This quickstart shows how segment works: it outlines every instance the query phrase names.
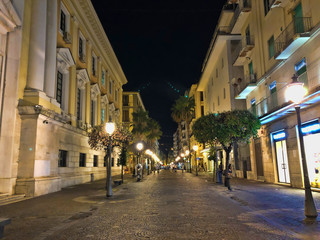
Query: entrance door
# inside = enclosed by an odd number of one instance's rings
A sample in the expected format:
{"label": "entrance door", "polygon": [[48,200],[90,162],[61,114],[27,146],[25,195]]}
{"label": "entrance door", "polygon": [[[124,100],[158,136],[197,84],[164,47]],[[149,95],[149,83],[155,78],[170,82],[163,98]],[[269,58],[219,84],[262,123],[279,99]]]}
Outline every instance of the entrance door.
{"label": "entrance door", "polygon": [[261,147],[261,143],[260,139],[255,139],[255,152],[256,162],[257,172],[257,176],[264,176],[263,165],[262,156]]}
{"label": "entrance door", "polygon": [[284,183],[290,183],[290,179],[288,163],[287,150],[286,144],[286,140],[281,140],[283,141],[278,141],[275,143],[276,147],[277,169],[278,167],[278,181]]}

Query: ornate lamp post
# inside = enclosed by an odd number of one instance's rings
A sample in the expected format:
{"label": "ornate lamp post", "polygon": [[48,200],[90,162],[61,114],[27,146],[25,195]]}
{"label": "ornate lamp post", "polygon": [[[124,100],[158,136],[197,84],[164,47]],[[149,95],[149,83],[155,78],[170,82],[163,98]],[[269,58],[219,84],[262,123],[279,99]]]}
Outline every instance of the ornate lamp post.
{"label": "ornate lamp post", "polygon": [[[140,164],[141,158],[141,151],[142,151],[144,147],[143,143],[137,143],[136,147],[138,151],[138,164]],[[142,166],[142,171],[141,178],[143,178],[143,163]]]}
{"label": "ornate lamp post", "polygon": [[191,153],[189,152],[191,151],[187,150],[186,149],[185,154],[187,157],[189,156],[189,171],[191,174],[191,159],[189,155]]}
{"label": "ornate lamp post", "polygon": [[303,135],[301,129],[300,104],[304,97],[307,92],[303,87],[303,83],[298,81],[296,75],[293,75],[292,79],[292,83],[287,86],[286,92],[286,96],[288,100],[290,100],[296,104],[295,108],[297,116],[298,126],[298,132],[300,144],[301,158],[303,169],[304,180],[305,196],[305,216],[308,218],[315,218],[318,216],[317,212],[313,198],[308,173],[305,151]]}
{"label": "ornate lamp post", "polygon": [[107,195],[105,196],[110,197],[112,196],[112,184],[111,186],[112,181],[111,174],[111,170],[112,146],[111,136],[113,133],[115,129],[115,123],[111,122],[107,122],[109,123],[106,123],[105,129],[109,136],[109,147],[108,145],[109,151],[109,160],[107,163],[107,182],[106,180]]}
{"label": "ornate lamp post", "polygon": [[195,153],[195,157],[196,171],[196,176],[198,176],[197,161],[197,155],[198,147],[199,146],[195,145],[194,144],[193,149]]}

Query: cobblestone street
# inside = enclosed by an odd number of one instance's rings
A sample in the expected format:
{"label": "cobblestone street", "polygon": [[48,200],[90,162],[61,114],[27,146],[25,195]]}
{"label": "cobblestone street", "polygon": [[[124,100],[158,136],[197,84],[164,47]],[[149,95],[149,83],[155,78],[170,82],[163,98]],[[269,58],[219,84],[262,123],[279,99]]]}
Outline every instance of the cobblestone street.
{"label": "cobblestone street", "polygon": [[[110,199],[105,199],[104,181],[99,181],[67,188],[60,192],[47,195],[0,207],[0,217],[11,217],[12,223],[5,228],[5,239],[15,240],[24,239],[34,239],[38,240],[49,239],[63,239],[67,240],[94,239],[319,239],[320,230],[318,223],[310,224],[303,224],[303,206],[304,196],[303,191],[276,185],[248,181],[240,179],[232,179],[233,192],[229,192],[221,185],[213,183],[206,174],[196,177],[192,174],[163,170],[158,174],[146,176],[142,182],[134,182],[129,175],[125,184],[114,188],[114,196]],[[313,193],[317,206],[320,206],[320,193]]]}

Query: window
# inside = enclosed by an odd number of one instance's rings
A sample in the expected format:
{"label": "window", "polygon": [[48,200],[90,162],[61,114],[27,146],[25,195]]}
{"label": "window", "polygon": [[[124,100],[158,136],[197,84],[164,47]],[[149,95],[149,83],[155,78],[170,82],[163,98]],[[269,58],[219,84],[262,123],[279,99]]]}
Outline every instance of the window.
{"label": "window", "polygon": [[307,72],[306,59],[304,58],[296,64],[295,65],[295,71],[299,81],[304,83],[304,87],[308,88],[308,81]]}
{"label": "window", "polygon": [[59,154],[58,167],[67,167],[67,151],[63,150],[59,150]]}
{"label": "window", "polygon": [[85,167],[86,165],[86,154],[84,153],[80,153],[79,158],[79,167]]}
{"label": "window", "polygon": [[268,41],[269,58],[270,60],[273,56],[274,58],[274,36],[272,36]]}
{"label": "window", "polygon": [[81,89],[78,88],[77,99],[77,120],[81,120]]}
{"label": "window", "polygon": [[226,97],[226,92],[224,87],[223,92],[224,100]]}
{"label": "window", "polygon": [[129,111],[127,110],[123,110],[123,122],[129,122]]}
{"label": "window", "polygon": [[63,10],[61,10],[60,15],[60,28],[62,32],[65,32],[66,30],[66,15]]}
{"label": "window", "polygon": [[204,116],[204,106],[201,106],[201,116]]}
{"label": "window", "polygon": [[220,104],[220,100],[218,95],[217,102],[218,100],[218,107]]}
{"label": "window", "polygon": [[105,72],[106,71],[102,70],[101,77],[101,83],[104,88],[105,86]]}
{"label": "window", "polygon": [[93,167],[98,167],[98,156],[96,155],[94,155],[93,163]]}
{"label": "window", "polygon": [[204,96],[202,90],[200,93],[200,101],[204,101]]}
{"label": "window", "polygon": [[107,156],[105,154],[104,158],[104,162],[103,166],[106,167]]}
{"label": "window", "polygon": [[253,64],[251,61],[248,66],[249,70],[249,73],[250,75],[253,74]]}
{"label": "window", "polygon": [[129,106],[129,96],[127,95],[123,95],[123,105],[125,106]]}
{"label": "window", "polygon": [[263,0],[264,2],[264,6],[265,14],[266,16],[268,12],[269,12],[271,8],[270,4],[271,5],[273,0]]}
{"label": "window", "polygon": [[60,20],[59,29],[62,34],[66,33],[64,32],[69,32],[69,25],[70,15],[67,9],[61,1],[60,8]]}
{"label": "window", "polygon": [[110,78],[109,83],[109,92],[111,96],[112,93],[112,80]]}
{"label": "window", "polygon": [[61,104],[60,105],[62,104],[62,97],[63,81],[63,75],[59,70],[57,73],[57,82],[56,97],[57,102]]}
{"label": "window", "polygon": [[79,56],[82,56],[83,54],[83,41],[81,37],[79,39]]}
{"label": "window", "polygon": [[92,55],[92,75],[95,76],[96,76],[96,66],[97,62],[96,64],[96,59],[95,55]]}
{"label": "window", "polygon": [[101,123],[104,123],[105,119],[105,109],[101,109]]}

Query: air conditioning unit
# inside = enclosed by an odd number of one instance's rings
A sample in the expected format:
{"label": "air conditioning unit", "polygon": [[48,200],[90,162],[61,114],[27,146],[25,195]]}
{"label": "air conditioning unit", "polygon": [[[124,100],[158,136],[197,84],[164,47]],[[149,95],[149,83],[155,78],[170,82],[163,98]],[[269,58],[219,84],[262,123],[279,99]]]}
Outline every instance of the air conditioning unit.
{"label": "air conditioning unit", "polygon": [[250,82],[251,82],[255,83],[256,81],[256,74],[250,74]]}
{"label": "air conditioning unit", "polygon": [[65,31],[63,34],[63,39],[67,44],[71,44],[71,39],[72,41],[71,34],[70,33]]}
{"label": "air conditioning unit", "polygon": [[86,55],[84,53],[80,53],[82,54],[79,54],[79,58],[82,63],[85,63],[86,61]]}

